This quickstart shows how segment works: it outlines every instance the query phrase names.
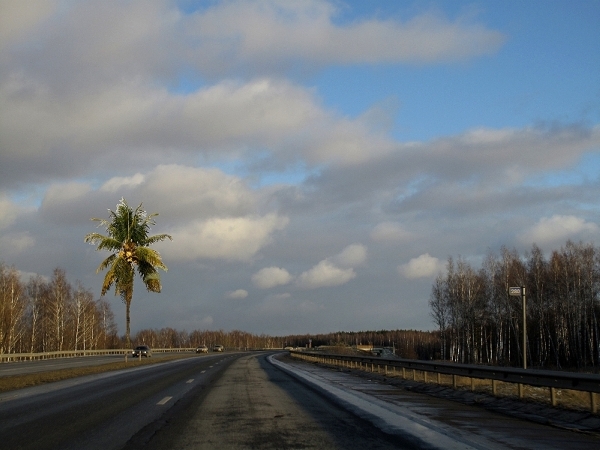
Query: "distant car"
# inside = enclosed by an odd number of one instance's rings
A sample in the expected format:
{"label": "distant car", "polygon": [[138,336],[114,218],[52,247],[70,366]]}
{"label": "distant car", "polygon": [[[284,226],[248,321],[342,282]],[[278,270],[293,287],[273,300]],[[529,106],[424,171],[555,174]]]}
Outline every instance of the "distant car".
{"label": "distant car", "polygon": [[149,346],[145,345],[140,345],[142,346],[137,346],[132,352],[132,356],[135,357],[139,357],[140,355],[146,357],[150,357],[152,356],[152,352]]}
{"label": "distant car", "polygon": [[222,352],[224,351],[224,347],[221,345],[215,345],[213,348],[213,352]]}
{"label": "distant car", "polygon": [[203,345],[198,347],[197,346],[196,353],[208,353],[209,350],[207,346],[206,345]]}

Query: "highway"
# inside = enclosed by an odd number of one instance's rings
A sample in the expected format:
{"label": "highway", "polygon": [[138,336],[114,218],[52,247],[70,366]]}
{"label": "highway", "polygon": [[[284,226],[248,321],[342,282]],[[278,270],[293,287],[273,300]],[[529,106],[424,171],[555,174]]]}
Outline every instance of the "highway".
{"label": "highway", "polygon": [[285,359],[279,360],[266,353],[226,353],[203,355],[69,380],[0,394],[0,447],[8,449],[162,449],[367,449],[435,449],[502,449],[506,448],[539,449],[579,449],[600,448],[599,437],[580,434],[510,418],[477,408],[394,389],[343,373]]}
{"label": "highway", "polygon": [[[125,356],[116,354],[110,355],[91,356],[68,358],[54,358],[42,360],[20,361],[5,363],[0,363],[0,377],[15,375],[31,374],[41,372],[55,371],[63,369],[68,369],[94,366],[118,362],[124,362]],[[154,353],[152,357],[155,360],[177,355],[177,353]],[[128,361],[132,362],[136,359],[129,354]]]}

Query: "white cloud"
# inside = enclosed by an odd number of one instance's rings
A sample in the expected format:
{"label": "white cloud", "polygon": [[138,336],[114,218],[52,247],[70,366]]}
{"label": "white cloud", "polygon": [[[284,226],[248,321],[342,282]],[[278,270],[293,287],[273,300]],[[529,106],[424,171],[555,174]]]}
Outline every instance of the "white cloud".
{"label": "white cloud", "polygon": [[[139,192],[161,206],[161,212],[166,216],[174,216],[180,218],[197,219],[201,217],[222,216],[242,216],[254,212],[258,201],[259,193],[250,189],[240,177],[227,174],[215,168],[194,167],[173,164],[169,165],[160,165],[146,175],[146,181]],[[178,201],[172,202],[175,197]]]}
{"label": "white cloud", "polygon": [[412,234],[405,230],[399,223],[395,222],[387,222],[383,222],[377,225],[371,232],[370,236],[373,241],[380,242],[403,241],[409,239]]}
{"label": "white cloud", "polygon": [[30,232],[20,232],[8,233],[0,236],[0,249],[3,256],[9,255],[14,256],[30,248],[34,247],[36,240],[31,236]]}
{"label": "white cloud", "polygon": [[27,36],[31,29],[48,18],[56,9],[59,4],[57,0],[30,0],[26,2],[19,0],[3,0],[0,4],[0,48],[10,43],[14,40]]}
{"label": "white cloud", "polygon": [[285,285],[291,282],[293,278],[286,269],[276,267],[268,267],[260,270],[252,276],[252,281],[254,285],[262,289],[266,289],[281,285]]}
{"label": "white cloud", "polygon": [[31,272],[27,272],[19,270],[17,270],[20,279],[22,283],[27,284],[30,280],[31,278],[35,278],[39,277],[46,283],[50,282],[50,277]]}
{"label": "white cloud", "polygon": [[349,267],[355,267],[363,264],[366,259],[367,255],[367,249],[365,245],[359,244],[352,244],[347,246],[344,250],[334,257],[332,259],[333,262],[340,266],[348,268]]}
{"label": "white cloud", "polygon": [[135,175],[128,177],[114,177],[105,182],[100,188],[100,191],[103,191],[113,193],[118,192],[125,188],[131,188],[136,187],[142,184],[145,180],[144,175],[140,173],[136,173]]}
{"label": "white cloud", "polygon": [[587,222],[583,219],[575,216],[555,215],[549,218],[547,217],[542,218],[533,226],[520,235],[520,240],[525,244],[560,244],[569,239],[573,239],[587,235],[597,235],[599,228],[595,223]]}
{"label": "white cloud", "polygon": [[214,321],[213,317],[209,315],[209,316],[204,317],[199,321],[199,325],[201,325],[201,327],[209,328],[213,325]]}
{"label": "white cloud", "polygon": [[411,259],[408,263],[398,266],[398,272],[402,275],[409,279],[430,277],[439,274],[444,268],[444,263],[437,258],[433,257],[427,253],[419,256],[419,257]]}
{"label": "white cloud", "polygon": [[234,291],[230,291],[225,294],[226,299],[243,299],[247,297],[249,292],[243,289],[238,289]]}
{"label": "white cloud", "polygon": [[309,289],[324,287],[338,286],[346,283],[357,276],[353,268],[343,269],[336,266],[328,260],[323,260],[309,270],[301,274],[297,279],[298,286],[302,288]]}
{"label": "white cloud", "polygon": [[12,224],[18,216],[19,212],[19,207],[14,203],[4,194],[0,193],[0,230],[6,228]]}
{"label": "white cloud", "polygon": [[89,183],[75,182],[55,184],[48,187],[42,203],[42,209],[50,210],[54,208],[60,208],[72,203],[86,196],[91,190]]}
{"label": "white cloud", "polygon": [[157,244],[157,248],[168,258],[186,261],[198,259],[220,259],[238,261],[248,261],[262,248],[271,242],[273,233],[284,228],[288,223],[288,219],[274,214],[268,214],[262,217],[254,216],[231,218],[215,218],[204,221],[198,221],[187,224],[170,232],[174,240]]}
{"label": "white cloud", "polygon": [[433,62],[463,59],[493,52],[504,42],[504,36],[499,32],[487,29],[483,25],[469,24],[463,17],[453,23],[437,14],[429,13],[420,15],[405,23],[394,20],[371,19],[339,26],[333,22],[338,10],[330,3],[304,0],[292,2],[267,1],[263,2],[236,1],[217,5],[195,18],[194,31],[204,45],[199,46],[198,52],[203,64],[212,64],[215,70],[226,70],[230,67],[244,62],[258,68],[267,61],[276,66],[285,66],[295,59],[299,58],[309,64],[336,63],[341,64],[395,62]]}

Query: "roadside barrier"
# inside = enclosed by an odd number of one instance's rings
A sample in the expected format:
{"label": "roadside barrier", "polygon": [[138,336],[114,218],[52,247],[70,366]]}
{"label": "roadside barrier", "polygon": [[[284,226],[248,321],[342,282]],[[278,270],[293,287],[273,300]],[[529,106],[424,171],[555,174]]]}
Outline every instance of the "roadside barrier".
{"label": "roadside barrier", "polygon": [[319,352],[290,350],[290,355],[296,358],[317,363],[373,372],[384,373],[388,375],[401,375],[403,379],[408,379],[407,374],[412,374],[412,380],[416,380],[416,371],[423,372],[423,382],[434,382],[441,384],[440,375],[452,375],[452,388],[457,389],[459,376],[471,379],[471,390],[475,390],[474,379],[490,380],[493,395],[498,396],[498,382],[513,383],[518,385],[518,395],[521,400],[524,396],[524,385],[548,388],[551,405],[558,406],[557,390],[565,389],[589,393],[590,409],[594,414],[598,413],[598,393],[600,393],[600,375],[586,374],[545,370],[536,370],[517,368],[506,368],[498,367],[403,359],[388,359],[377,357],[324,354]]}
{"label": "roadside barrier", "polygon": [[[0,354],[0,363],[15,361],[22,361],[39,360],[61,358],[66,358],[90,356],[109,355],[117,354],[118,355],[126,355],[132,353],[132,349],[109,349],[107,350],[83,350],[63,351],[32,353],[12,353]],[[195,351],[195,348],[169,348],[157,349],[153,348],[152,353],[181,352],[190,352]]]}

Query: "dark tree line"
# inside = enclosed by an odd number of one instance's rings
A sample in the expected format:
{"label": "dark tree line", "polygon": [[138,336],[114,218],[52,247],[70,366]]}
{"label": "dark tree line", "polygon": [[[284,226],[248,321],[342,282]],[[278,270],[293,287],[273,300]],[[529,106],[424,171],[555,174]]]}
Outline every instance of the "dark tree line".
{"label": "dark tree line", "polygon": [[292,335],[284,338],[286,345],[294,347],[307,347],[310,341],[311,347],[326,346],[351,347],[355,346],[368,345],[375,347],[384,347],[395,348],[397,356],[409,359],[431,359],[436,355],[440,355],[440,342],[438,332],[410,330],[382,330],[378,331],[338,332],[333,333],[310,335]]}
{"label": "dark tree line", "polygon": [[285,338],[279,337],[275,337],[263,334],[259,335],[255,335],[248,332],[237,330],[230,331],[216,330],[195,330],[191,332],[185,331],[179,331],[168,327],[160,329],[145,329],[138,332],[133,336],[132,341],[135,345],[141,344],[145,344],[155,348],[193,348],[203,345],[207,345],[210,349],[215,345],[222,345],[228,349],[237,349],[241,350],[252,349],[283,348],[285,342]]}
{"label": "dark tree line", "polygon": [[502,249],[500,255],[489,253],[478,271],[461,258],[448,260],[446,274],[438,276],[432,288],[430,299],[431,314],[439,329],[441,358],[457,362],[521,366],[523,357],[522,338],[523,328],[521,298],[509,296],[509,287],[526,287],[526,312],[527,321],[526,352],[529,367],[577,369],[600,366],[600,332],[598,320],[600,316],[600,250],[592,245],[568,241],[560,250],[554,250],[547,259],[536,244],[522,257],[514,250]]}

